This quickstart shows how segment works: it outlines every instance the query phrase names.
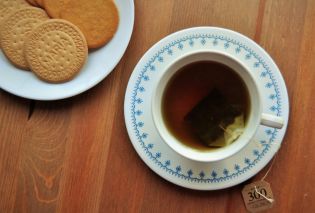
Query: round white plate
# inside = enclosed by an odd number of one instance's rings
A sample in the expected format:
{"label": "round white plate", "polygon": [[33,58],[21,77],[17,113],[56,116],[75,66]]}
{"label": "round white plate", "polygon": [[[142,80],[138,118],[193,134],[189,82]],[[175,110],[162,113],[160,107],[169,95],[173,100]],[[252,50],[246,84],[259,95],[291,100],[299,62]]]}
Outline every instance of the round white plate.
{"label": "round white plate", "polygon": [[[180,31],[170,35],[160,41],[147,51],[135,68],[130,78],[125,97],[125,104],[124,109],[126,126],[132,143],[135,149],[144,162],[154,171],[165,179],[175,184],[192,189],[205,190],[213,190],[231,187],[248,179],[260,171],[272,158],[279,148],[285,133],[288,121],[289,105],[287,91],[285,83],[279,70],[271,58],[260,46],[250,39],[240,34],[230,30],[212,27],[198,27]],[[240,59],[260,80],[260,86],[263,93],[263,108],[264,112],[284,117],[285,123],[281,130],[260,126],[257,133],[248,145],[234,156],[224,160],[212,163],[200,163],[184,158],[173,151],[167,144],[163,142],[154,125],[151,114],[151,100],[153,89],[156,85],[158,78],[172,62],[182,55],[198,49],[208,49],[220,51],[230,54]]]}
{"label": "round white plate", "polygon": [[52,84],[39,80],[33,73],[18,69],[12,65],[6,58],[0,50],[0,88],[18,96],[36,100],[55,100],[67,98],[81,93],[89,89],[97,84],[107,76],[111,72],[121,59],[127,47],[131,37],[134,21],[134,0],[115,0],[115,2],[119,11],[120,21],[118,29],[113,39],[103,47],[89,53],[88,61],[87,62],[79,74],[72,80],[68,82],[60,84]]}

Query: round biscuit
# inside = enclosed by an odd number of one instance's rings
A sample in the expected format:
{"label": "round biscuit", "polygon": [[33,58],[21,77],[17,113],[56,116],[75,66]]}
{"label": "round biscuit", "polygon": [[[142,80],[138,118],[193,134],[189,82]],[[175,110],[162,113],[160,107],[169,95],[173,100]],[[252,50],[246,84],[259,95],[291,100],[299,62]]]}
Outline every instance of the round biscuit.
{"label": "round biscuit", "polygon": [[48,15],[53,18],[60,18],[60,12],[65,6],[69,0],[44,0],[44,5],[43,5]]}
{"label": "round biscuit", "polygon": [[70,0],[60,14],[61,18],[69,21],[80,28],[86,38],[89,48],[98,48],[106,44],[114,35],[117,30],[119,22],[119,16],[117,8],[115,4],[112,0],[95,0],[91,1],[81,0]]}
{"label": "round biscuit", "polygon": [[[0,11],[0,26],[4,25],[3,24],[2,22],[14,11],[14,8],[8,7],[6,8],[1,8]],[[0,32],[2,28],[1,26],[0,30]]]}
{"label": "round biscuit", "polygon": [[37,4],[38,5],[41,7],[43,7],[43,1],[45,0],[34,0]]}
{"label": "round biscuit", "polygon": [[44,21],[48,19],[48,17],[44,10],[34,7],[27,7],[13,12],[3,23],[1,31],[1,35],[0,40],[2,49],[4,53],[11,62],[16,66],[23,69],[29,69],[28,65],[24,55],[24,43],[25,39],[35,26]]}
{"label": "round biscuit", "polygon": [[26,58],[31,69],[40,79],[53,83],[65,82],[73,78],[81,69],[85,63],[87,58],[88,52],[87,44],[84,36],[80,30],[74,25],[68,21],[57,19],[52,19],[41,23],[43,24],[38,25],[28,37],[25,44],[25,50]]}
{"label": "round biscuit", "polygon": [[1,27],[1,22],[12,12],[15,10],[16,10],[20,9],[24,7],[31,6],[24,0],[0,0],[0,25]]}
{"label": "round biscuit", "polygon": [[13,7],[17,5],[23,5],[25,6],[30,5],[25,1],[27,0],[0,0],[0,8],[9,7]]}
{"label": "round biscuit", "polygon": [[[2,22],[13,12],[16,10],[20,9],[24,7],[31,6],[24,0],[0,0],[0,38],[1,36]],[[0,46],[1,48],[1,44],[0,42]]]}
{"label": "round biscuit", "polygon": [[37,7],[39,6],[36,1],[37,0],[25,0],[31,5]]}

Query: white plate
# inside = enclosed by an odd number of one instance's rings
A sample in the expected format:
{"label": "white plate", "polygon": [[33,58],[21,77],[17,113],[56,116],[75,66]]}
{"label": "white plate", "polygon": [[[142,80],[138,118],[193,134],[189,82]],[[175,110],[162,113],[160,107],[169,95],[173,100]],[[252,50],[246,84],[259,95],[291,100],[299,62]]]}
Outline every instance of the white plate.
{"label": "white plate", "polygon": [[[234,31],[212,27],[199,27],[180,31],[170,35],[160,41],[147,51],[135,68],[130,78],[125,97],[125,104],[124,108],[126,125],[130,139],[135,149],[144,162],[154,171],[165,179],[175,184],[192,189],[205,190],[213,190],[231,187],[248,179],[261,170],[272,158],[281,145],[286,129],[288,120],[289,106],[287,91],[285,83],[279,70],[271,58],[260,46],[250,39]],[[212,49],[230,54],[238,58],[260,78],[260,86],[263,93],[263,112],[281,116],[286,120],[284,126],[281,130],[260,126],[257,133],[248,145],[235,155],[227,159],[213,163],[200,163],[185,158],[177,154],[162,140],[154,126],[151,114],[151,100],[153,89],[157,83],[158,76],[165,71],[166,67],[180,56],[198,49]]]}
{"label": "white plate", "polygon": [[89,89],[97,84],[107,76],[111,72],[121,59],[129,43],[133,28],[134,20],[134,4],[133,0],[115,0],[115,2],[119,11],[120,19],[118,30],[112,40],[105,46],[90,53],[86,64],[78,75],[71,81],[61,84],[51,84],[40,80],[30,72],[18,69],[9,63],[9,62],[0,50],[0,88],[18,96],[36,100],[54,100],[67,98],[81,93]]}

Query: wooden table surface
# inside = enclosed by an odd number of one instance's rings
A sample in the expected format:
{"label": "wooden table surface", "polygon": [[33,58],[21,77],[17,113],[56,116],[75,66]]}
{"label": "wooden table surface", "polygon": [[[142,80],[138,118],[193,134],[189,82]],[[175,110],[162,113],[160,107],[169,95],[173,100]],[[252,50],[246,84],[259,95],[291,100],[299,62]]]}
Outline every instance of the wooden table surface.
{"label": "wooden table surface", "polygon": [[[173,32],[190,27],[204,25],[224,27],[237,31],[253,39],[268,51],[279,67],[287,84],[290,100],[290,121],[286,135],[273,167],[266,179],[271,185],[276,201],[275,205],[270,212],[315,212],[314,194],[315,172],[315,133],[312,129],[315,124],[315,41],[315,0],[240,0],[236,1],[224,0],[135,0],[135,26],[130,44],[123,58],[113,72],[97,86],[81,95],[65,100],[50,102],[32,101],[13,96],[0,89],[0,212],[225,212],[246,212],[240,192],[245,183],[225,190],[200,192],[182,188],[165,181],[148,168],[137,155],[130,142],[125,128],[123,110],[124,96],[128,80],[134,67],[145,51],[162,38]],[[248,182],[261,178],[266,173],[266,168]]]}

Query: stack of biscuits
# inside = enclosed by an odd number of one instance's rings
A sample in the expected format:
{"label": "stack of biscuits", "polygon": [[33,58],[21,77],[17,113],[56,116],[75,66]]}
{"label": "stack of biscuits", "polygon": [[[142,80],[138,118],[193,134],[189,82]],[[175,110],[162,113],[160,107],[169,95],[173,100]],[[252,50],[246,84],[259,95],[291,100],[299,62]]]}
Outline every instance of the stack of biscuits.
{"label": "stack of biscuits", "polygon": [[88,54],[88,50],[102,47],[112,38],[117,30],[119,22],[119,17],[117,8],[113,0],[95,0],[91,1],[79,0],[0,0],[0,46],[5,55],[13,65],[21,69],[30,70],[40,79],[52,83],[66,82],[74,78],[80,71],[87,60]]}

